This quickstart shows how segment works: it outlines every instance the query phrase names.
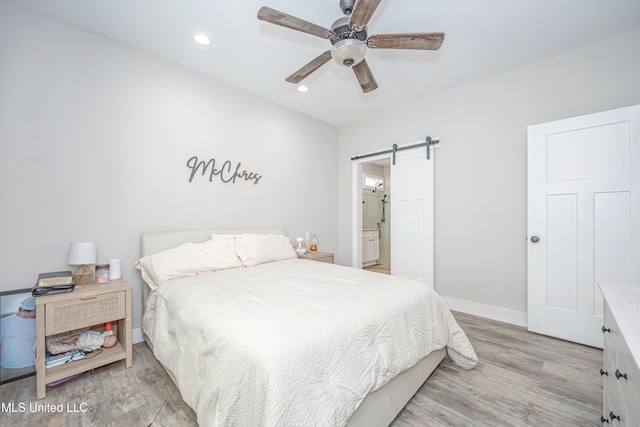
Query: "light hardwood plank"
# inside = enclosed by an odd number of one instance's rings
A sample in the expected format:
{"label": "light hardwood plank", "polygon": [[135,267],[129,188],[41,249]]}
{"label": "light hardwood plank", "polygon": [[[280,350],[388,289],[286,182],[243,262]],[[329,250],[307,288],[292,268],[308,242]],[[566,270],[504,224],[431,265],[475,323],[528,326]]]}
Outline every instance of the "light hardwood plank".
{"label": "light hardwood plank", "polygon": [[599,370],[602,365],[602,350],[528,332],[523,328],[460,313],[453,313],[470,339],[479,357],[479,364],[472,370],[466,371],[456,367],[447,357],[393,422],[394,427],[417,427],[437,425],[460,426],[598,426],[602,408],[602,388]]}

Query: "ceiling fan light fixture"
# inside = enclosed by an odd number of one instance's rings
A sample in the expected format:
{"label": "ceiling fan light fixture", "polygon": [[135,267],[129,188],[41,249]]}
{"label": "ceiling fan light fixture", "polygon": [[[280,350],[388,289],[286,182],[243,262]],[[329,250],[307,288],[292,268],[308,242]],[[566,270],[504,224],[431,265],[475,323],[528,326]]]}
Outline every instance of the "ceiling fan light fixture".
{"label": "ceiling fan light fixture", "polygon": [[364,59],[367,48],[365,43],[357,39],[343,39],[333,45],[331,52],[332,57],[336,63],[340,65],[350,67],[358,64]]}

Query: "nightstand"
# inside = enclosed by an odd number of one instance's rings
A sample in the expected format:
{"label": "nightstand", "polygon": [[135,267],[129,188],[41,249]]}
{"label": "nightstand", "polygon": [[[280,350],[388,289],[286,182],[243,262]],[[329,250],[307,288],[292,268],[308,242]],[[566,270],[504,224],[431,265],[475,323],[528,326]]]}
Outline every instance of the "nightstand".
{"label": "nightstand", "polygon": [[[53,295],[36,297],[36,370],[37,400],[46,397],[46,384],[114,362],[124,359],[126,368],[132,367],[132,341],[131,286],[126,280],[120,279],[103,284],[90,284],[76,287],[73,292]],[[45,366],[45,341],[47,336],[66,332],[85,327],[100,326],[109,321],[113,321],[119,343],[110,348],[103,348],[101,352],[93,357],[79,360],[47,368]]]}
{"label": "nightstand", "polygon": [[315,251],[317,252],[308,252],[303,255],[298,255],[298,258],[303,259],[307,259],[317,261],[319,262],[334,263],[334,253]]}

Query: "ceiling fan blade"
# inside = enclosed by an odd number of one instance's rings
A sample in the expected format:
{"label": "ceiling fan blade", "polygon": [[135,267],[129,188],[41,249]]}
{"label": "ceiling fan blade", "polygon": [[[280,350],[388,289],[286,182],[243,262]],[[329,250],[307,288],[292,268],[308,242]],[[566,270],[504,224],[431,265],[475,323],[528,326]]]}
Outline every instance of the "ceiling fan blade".
{"label": "ceiling fan blade", "polygon": [[328,39],[330,35],[330,30],[317,25],[273,9],[265,6],[260,8],[257,17],[259,19],[274,24],[323,38]]}
{"label": "ceiling fan blade", "polygon": [[390,34],[372,35],[367,40],[367,46],[371,48],[398,49],[436,50],[440,48],[444,40],[445,33],[405,33],[403,34]]}
{"label": "ceiling fan blade", "polygon": [[352,29],[360,30],[365,27],[373,15],[382,0],[356,0],[355,5],[351,14],[349,23]]}
{"label": "ceiling fan blade", "polygon": [[352,67],[362,89],[363,93],[366,93],[374,90],[378,88],[377,82],[376,81],[365,59],[360,62]]}
{"label": "ceiling fan blade", "polygon": [[317,57],[305,65],[290,76],[285,81],[296,84],[299,83],[308,76],[330,60],[332,58],[330,49]]}

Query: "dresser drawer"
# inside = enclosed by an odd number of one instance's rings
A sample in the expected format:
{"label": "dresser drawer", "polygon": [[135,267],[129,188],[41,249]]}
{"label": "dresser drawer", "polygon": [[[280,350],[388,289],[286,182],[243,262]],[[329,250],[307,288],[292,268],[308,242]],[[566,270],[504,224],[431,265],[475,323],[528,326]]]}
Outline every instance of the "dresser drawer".
{"label": "dresser drawer", "polygon": [[[629,417],[628,422],[628,426],[631,427],[636,427],[640,426],[640,415],[636,413],[635,414],[633,410],[630,410],[628,414]],[[637,401],[636,404],[637,406]]]}
{"label": "dresser drawer", "polygon": [[94,296],[83,297],[58,302],[54,302],[46,304],[46,327],[45,335],[50,335],[71,330],[95,325],[118,319],[123,319],[126,315],[125,292],[113,292]]}
{"label": "dresser drawer", "polygon": [[319,251],[315,252],[308,252],[302,255],[297,256],[301,259],[313,260],[313,261],[329,263],[334,263],[334,254],[330,252],[322,252]]}
{"label": "dresser drawer", "polygon": [[610,352],[611,356],[613,359],[614,364],[617,363],[617,342],[620,338],[620,331],[618,326],[615,320],[607,303],[605,301],[604,316],[603,324],[604,344],[604,349],[605,353]]}
{"label": "dresser drawer", "polygon": [[601,374],[604,381],[611,379],[615,382],[616,360],[616,352],[612,350],[608,350],[603,353],[603,371],[607,374]]}
{"label": "dresser drawer", "polygon": [[619,426],[631,426],[629,423],[629,408],[623,400],[620,386],[614,377],[610,375],[609,378],[605,379],[604,387],[605,395],[605,418],[609,420],[609,425],[618,427]]}
{"label": "dresser drawer", "polygon": [[617,378],[614,369],[613,376],[619,384],[622,397],[626,401],[626,406],[630,408],[637,407],[640,403],[640,371],[624,339],[621,339],[618,343],[618,358],[617,369],[621,378]]}
{"label": "dresser drawer", "polygon": [[640,355],[640,343],[637,339],[637,326],[640,322],[640,312],[637,308],[640,304],[640,285],[603,283],[599,282],[605,302],[604,313],[604,370],[608,372],[608,376],[603,375],[604,401],[605,410],[603,415],[609,422],[608,426],[640,427],[640,364],[634,356]]}
{"label": "dresser drawer", "polygon": [[321,262],[329,263],[333,263],[334,262],[333,257],[333,255],[329,255],[327,256],[314,258],[314,261]]}

